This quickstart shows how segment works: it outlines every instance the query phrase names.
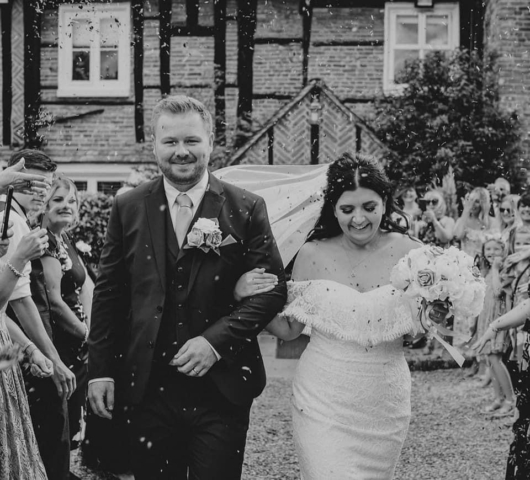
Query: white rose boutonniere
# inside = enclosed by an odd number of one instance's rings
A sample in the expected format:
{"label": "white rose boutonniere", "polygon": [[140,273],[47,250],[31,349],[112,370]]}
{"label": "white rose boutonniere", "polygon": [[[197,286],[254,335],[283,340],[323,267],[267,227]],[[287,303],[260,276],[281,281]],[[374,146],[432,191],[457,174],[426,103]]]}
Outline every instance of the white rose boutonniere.
{"label": "white rose boutonniere", "polygon": [[220,255],[220,247],[231,244],[236,242],[234,238],[229,234],[224,240],[222,237],[222,232],[219,227],[219,223],[217,219],[213,219],[199,218],[193,226],[187,236],[187,243],[184,248],[187,249],[194,248],[198,248],[206,253],[212,250],[218,255]]}

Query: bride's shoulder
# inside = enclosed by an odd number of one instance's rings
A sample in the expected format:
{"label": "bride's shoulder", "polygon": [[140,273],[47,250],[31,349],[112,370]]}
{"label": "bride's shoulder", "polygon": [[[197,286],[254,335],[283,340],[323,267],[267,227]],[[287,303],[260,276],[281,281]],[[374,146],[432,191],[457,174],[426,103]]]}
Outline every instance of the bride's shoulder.
{"label": "bride's shoulder", "polygon": [[326,268],[330,261],[330,252],[333,247],[333,242],[329,239],[311,240],[303,245],[297,254],[293,269],[293,278],[297,280],[308,280],[316,278],[320,278],[322,274],[322,270]]}
{"label": "bride's shoulder", "polygon": [[419,240],[414,238],[407,235],[396,232],[388,232],[388,241],[391,248],[394,252],[394,256],[400,258],[405,255],[412,250],[416,248],[420,248],[423,244]]}
{"label": "bride's shoulder", "polygon": [[301,248],[298,254],[299,257],[306,258],[314,258],[315,256],[324,255],[328,253],[330,249],[334,248],[336,242],[331,238],[323,238],[325,239],[313,240],[305,243]]}

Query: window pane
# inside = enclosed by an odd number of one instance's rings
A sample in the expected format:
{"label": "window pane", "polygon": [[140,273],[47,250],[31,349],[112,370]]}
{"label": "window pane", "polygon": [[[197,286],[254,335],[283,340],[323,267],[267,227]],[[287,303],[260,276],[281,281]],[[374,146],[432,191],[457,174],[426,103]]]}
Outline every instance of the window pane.
{"label": "window pane", "polygon": [[87,191],[88,186],[88,182],[86,181],[74,181],[74,183],[78,191]]}
{"label": "window pane", "polygon": [[405,62],[415,60],[419,58],[419,50],[394,50],[394,78],[398,79],[399,75],[403,73],[403,69],[405,66]]}
{"label": "window pane", "polygon": [[122,182],[115,182],[103,181],[97,183],[97,188],[98,192],[101,192],[106,194],[115,195],[116,191],[122,186]]}
{"label": "window pane", "polygon": [[100,80],[118,80],[118,50],[106,50],[100,52]]}
{"label": "window pane", "polygon": [[72,53],[73,56],[72,61],[73,62],[72,69],[72,80],[77,81],[86,81],[90,80],[90,50],[74,50]]}
{"label": "window pane", "polygon": [[72,28],[72,40],[74,48],[79,47],[86,47],[90,48],[91,42],[91,30],[93,29],[92,22],[87,19],[80,19],[76,20],[73,20],[71,24]]}
{"label": "window pane", "polygon": [[100,43],[101,47],[112,48],[117,48],[119,44],[120,29],[121,25],[117,19],[113,18],[103,18],[100,22]]}
{"label": "window pane", "polygon": [[449,36],[448,27],[448,15],[428,15],[426,25],[426,43],[433,46],[440,45],[447,45]]}
{"label": "window pane", "polygon": [[412,16],[398,15],[396,18],[396,44],[400,45],[407,44],[418,44],[418,16]]}

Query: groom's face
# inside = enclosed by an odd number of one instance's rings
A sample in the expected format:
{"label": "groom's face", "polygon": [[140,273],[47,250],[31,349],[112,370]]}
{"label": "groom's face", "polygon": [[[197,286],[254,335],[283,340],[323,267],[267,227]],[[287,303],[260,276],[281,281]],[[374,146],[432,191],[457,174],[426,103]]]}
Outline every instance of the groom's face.
{"label": "groom's face", "polygon": [[154,154],[161,170],[165,177],[179,190],[184,191],[198,183],[207,167],[213,146],[213,135],[207,131],[206,125],[200,115],[195,112],[191,112],[175,114],[170,112],[163,112],[156,123],[153,140],[154,146]]}

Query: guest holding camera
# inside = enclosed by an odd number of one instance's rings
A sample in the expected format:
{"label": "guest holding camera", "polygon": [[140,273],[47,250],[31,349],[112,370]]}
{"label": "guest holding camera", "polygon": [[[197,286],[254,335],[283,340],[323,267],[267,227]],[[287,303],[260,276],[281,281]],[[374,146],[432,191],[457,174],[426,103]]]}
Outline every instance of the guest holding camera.
{"label": "guest holding camera", "polygon": [[[28,403],[21,371],[18,362],[21,352],[26,357],[32,374],[41,377],[47,377],[53,375],[53,365],[5,313],[7,303],[24,274],[29,261],[40,256],[47,243],[47,236],[44,229],[36,229],[27,233],[20,238],[15,247],[10,240],[14,233],[14,223],[12,219],[2,230],[9,228],[0,243],[0,257],[8,256],[0,261],[0,407],[2,412],[0,416],[0,479],[35,480],[46,480],[47,476],[40,456],[31,422]],[[0,173],[0,194],[5,194],[8,185],[13,185],[16,191],[31,194],[43,192],[47,189],[46,179],[41,175],[23,172],[24,160]],[[5,212],[0,216],[3,224]]]}
{"label": "guest holding camera", "polygon": [[417,222],[415,236],[425,243],[435,245],[443,248],[448,247],[453,237],[454,220],[446,214],[447,207],[442,192],[434,189],[426,192],[424,196],[419,203],[424,211],[420,220]]}

